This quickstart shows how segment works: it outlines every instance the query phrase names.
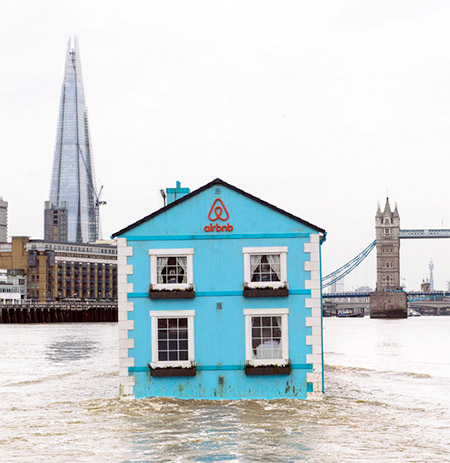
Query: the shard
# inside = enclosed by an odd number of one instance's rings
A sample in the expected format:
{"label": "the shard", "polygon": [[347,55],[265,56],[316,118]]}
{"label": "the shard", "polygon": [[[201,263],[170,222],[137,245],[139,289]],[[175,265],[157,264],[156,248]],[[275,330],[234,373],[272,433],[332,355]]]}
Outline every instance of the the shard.
{"label": "the shard", "polygon": [[77,37],[74,37],[73,42],[70,38],[67,45],[64,79],[62,87],[52,174],[50,189],[50,200],[45,203],[45,218],[44,231],[45,239],[52,240],[74,242],[91,242],[97,240],[100,232],[98,207],[100,203],[98,199],[89,132],[88,119],[81,68],[80,56]]}

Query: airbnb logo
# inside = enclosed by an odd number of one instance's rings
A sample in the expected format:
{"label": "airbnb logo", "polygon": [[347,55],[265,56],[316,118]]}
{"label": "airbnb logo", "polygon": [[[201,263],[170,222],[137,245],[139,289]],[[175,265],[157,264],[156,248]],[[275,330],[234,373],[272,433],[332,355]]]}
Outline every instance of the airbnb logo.
{"label": "airbnb logo", "polygon": [[[229,218],[229,214],[222,200],[217,198],[213,203],[209,212],[208,215],[209,220],[213,222],[219,219],[222,221],[227,221]],[[218,223],[211,223],[203,228],[205,232],[229,232],[233,231],[233,226],[229,223],[222,225]]]}
{"label": "airbnb logo", "polygon": [[228,220],[229,216],[229,214],[224,204],[221,199],[217,198],[213,203],[209,212],[208,216],[209,220],[214,221],[218,219],[224,221]]}

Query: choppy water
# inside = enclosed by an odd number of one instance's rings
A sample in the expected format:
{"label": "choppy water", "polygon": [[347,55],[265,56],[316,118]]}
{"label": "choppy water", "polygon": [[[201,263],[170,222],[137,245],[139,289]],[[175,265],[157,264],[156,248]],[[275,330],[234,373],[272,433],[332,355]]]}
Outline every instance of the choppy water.
{"label": "choppy water", "polygon": [[199,461],[280,462],[297,461],[324,462],[450,462],[450,317],[421,317],[406,320],[390,321],[363,319],[325,319],[324,337],[326,369],[326,395],[324,400],[311,402],[296,400],[261,401],[185,401],[168,399],[118,400],[117,329],[116,324],[0,325],[0,462],[184,462]]}

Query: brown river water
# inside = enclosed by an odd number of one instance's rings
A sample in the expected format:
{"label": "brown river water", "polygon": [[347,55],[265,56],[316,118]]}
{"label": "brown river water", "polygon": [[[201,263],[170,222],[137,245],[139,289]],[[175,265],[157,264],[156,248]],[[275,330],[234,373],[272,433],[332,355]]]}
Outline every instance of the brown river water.
{"label": "brown river water", "polygon": [[163,399],[122,400],[118,398],[117,324],[0,325],[0,462],[124,462],[210,462],[214,461],[263,462],[450,462],[450,317],[417,317],[404,320],[324,319],[325,382],[326,392],[324,399],[319,401],[284,400],[268,401],[203,401]]}

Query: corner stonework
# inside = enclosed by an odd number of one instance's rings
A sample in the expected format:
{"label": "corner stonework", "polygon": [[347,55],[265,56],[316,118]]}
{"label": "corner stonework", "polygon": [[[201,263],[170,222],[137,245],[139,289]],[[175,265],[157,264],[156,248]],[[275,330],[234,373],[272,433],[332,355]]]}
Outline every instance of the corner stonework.
{"label": "corner stonework", "polygon": [[323,394],[322,341],[322,301],[321,294],[320,261],[320,234],[310,234],[310,242],[304,244],[304,253],[310,253],[310,260],[304,262],[304,270],[310,272],[310,279],[305,281],[305,289],[311,289],[311,298],[306,299],[305,306],[307,309],[311,309],[311,316],[306,318],[306,326],[311,328],[311,335],[306,335],[306,345],[312,346],[312,354],[307,354],[306,363],[312,364],[313,370],[311,373],[307,373],[307,382],[312,384],[312,391],[307,392],[307,399],[314,399],[322,398]]}
{"label": "corner stonework", "polygon": [[129,332],[134,330],[134,320],[128,320],[128,313],[134,311],[134,302],[129,302],[127,294],[133,291],[133,284],[127,282],[127,276],[133,274],[133,266],[127,263],[128,257],[133,255],[133,247],[128,247],[126,238],[117,238],[118,250],[118,317],[119,339],[119,363],[120,397],[134,398],[134,376],[129,376],[128,368],[134,366],[134,357],[129,356],[129,349],[134,348],[134,339],[129,337]]}

